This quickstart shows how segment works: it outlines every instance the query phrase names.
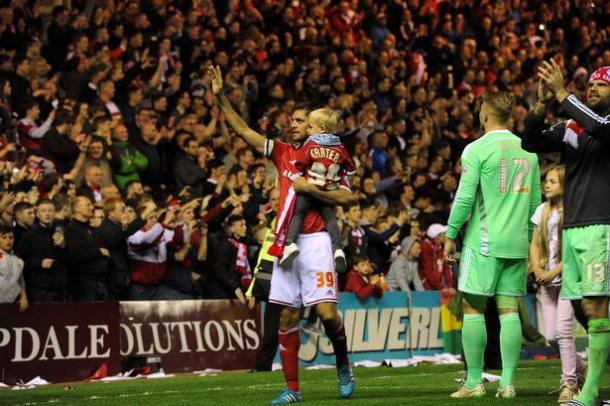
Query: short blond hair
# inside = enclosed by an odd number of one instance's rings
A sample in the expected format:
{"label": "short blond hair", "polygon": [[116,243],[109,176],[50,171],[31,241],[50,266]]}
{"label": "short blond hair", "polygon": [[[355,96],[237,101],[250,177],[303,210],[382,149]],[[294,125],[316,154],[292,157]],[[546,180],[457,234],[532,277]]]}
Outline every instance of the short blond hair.
{"label": "short blond hair", "polygon": [[329,108],[322,108],[311,111],[308,118],[310,122],[316,122],[319,126],[324,127],[326,132],[330,133],[334,133],[337,131],[338,123],[338,115],[333,109]]}
{"label": "short blond hair", "polygon": [[491,115],[495,116],[500,123],[505,123],[509,120],[513,108],[515,103],[515,97],[510,92],[506,91],[499,91],[497,92],[491,92],[486,94],[483,99],[483,103],[485,103],[492,109]]}

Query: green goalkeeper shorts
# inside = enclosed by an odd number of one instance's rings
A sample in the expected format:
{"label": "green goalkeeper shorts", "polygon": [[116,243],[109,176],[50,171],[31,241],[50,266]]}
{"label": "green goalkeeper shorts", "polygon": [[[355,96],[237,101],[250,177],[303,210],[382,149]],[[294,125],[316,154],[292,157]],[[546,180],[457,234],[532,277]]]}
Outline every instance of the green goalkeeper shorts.
{"label": "green goalkeeper shorts", "polygon": [[524,296],[526,292],[527,272],[527,258],[499,258],[483,255],[479,252],[469,247],[464,247],[462,251],[459,269],[458,291],[489,297],[498,295],[509,296]]}
{"label": "green goalkeeper shorts", "polygon": [[589,296],[610,296],[610,271],[609,267],[610,257],[610,225],[592,225],[590,226],[564,229],[562,233],[562,278],[561,297],[566,300],[574,300]]}

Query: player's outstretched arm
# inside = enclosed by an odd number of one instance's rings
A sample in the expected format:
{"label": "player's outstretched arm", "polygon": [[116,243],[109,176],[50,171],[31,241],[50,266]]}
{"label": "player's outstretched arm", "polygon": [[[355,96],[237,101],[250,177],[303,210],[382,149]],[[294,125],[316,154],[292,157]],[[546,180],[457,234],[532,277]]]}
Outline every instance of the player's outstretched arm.
{"label": "player's outstretched arm", "polygon": [[325,191],[320,189],[314,185],[310,184],[307,180],[302,177],[299,177],[293,183],[293,188],[298,193],[304,193],[314,197],[330,205],[345,205],[357,199],[357,196],[353,194],[348,190],[344,188],[340,188],[330,191]]}
{"label": "player's outstretched arm", "polygon": [[229,124],[243,140],[261,154],[264,152],[265,137],[252,129],[248,125],[234,109],[228,99],[223,94],[223,83],[222,74],[219,67],[210,66],[208,70],[211,80],[213,93],[217,98],[220,108]]}

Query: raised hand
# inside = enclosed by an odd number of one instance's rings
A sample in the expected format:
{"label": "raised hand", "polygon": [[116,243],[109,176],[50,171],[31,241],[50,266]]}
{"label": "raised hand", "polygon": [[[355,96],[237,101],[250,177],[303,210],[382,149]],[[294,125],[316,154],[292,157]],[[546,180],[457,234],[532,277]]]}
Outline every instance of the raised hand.
{"label": "raised hand", "polygon": [[544,61],[542,63],[538,68],[538,73],[540,77],[549,89],[558,99],[560,95],[567,93],[564,86],[564,79],[562,70],[558,63],[551,59],[550,62]]}
{"label": "raised hand", "polygon": [[208,69],[208,74],[211,79],[212,91],[214,95],[221,95],[223,87],[223,82],[222,73],[218,65],[215,66],[211,65]]}
{"label": "raised hand", "polygon": [[538,101],[545,104],[549,102],[549,101],[553,99],[554,95],[553,93],[542,79],[540,79],[538,83],[537,92]]}

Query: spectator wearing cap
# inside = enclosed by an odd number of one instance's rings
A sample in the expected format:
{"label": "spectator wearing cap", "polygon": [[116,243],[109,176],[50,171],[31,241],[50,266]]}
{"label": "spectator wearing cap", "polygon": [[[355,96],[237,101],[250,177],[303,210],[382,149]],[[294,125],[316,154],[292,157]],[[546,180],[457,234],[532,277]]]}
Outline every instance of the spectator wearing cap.
{"label": "spectator wearing cap", "polygon": [[106,280],[107,280],[110,253],[102,244],[96,231],[88,224],[93,214],[93,205],[90,199],[84,196],[78,196],[74,199],[73,208],[73,218],[67,227],[65,232],[67,260],[69,269],[69,289],[73,301],[87,301],[106,300],[108,296]]}
{"label": "spectator wearing cap", "polygon": [[193,137],[188,137],[183,142],[182,146],[184,150],[184,154],[179,158],[175,165],[174,172],[177,190],[182,190],[186,186],[190,187],[191,196],[196,197],[202,197],[204,189],[204,184],[206,177],[205,170],[205,161],[199,158],[199,142]]}
{"label": "spectator wearing cap", "polygon": [[12,254],[12,250],[14,241],[11,227],[0,223],[0,303],[15,303],[19,298],[19,308],[22,313],[28,309],[28,300],[26,290],[25,280],[23,274],[23,270],[24,264],[22,260],[16,256]]}
{"label": "spectator wearing cap", "polygon": [[54,225],[55,208],[53,202],[46,200],[41,200],[37,205],[36,215],[39,222],[25,232],[17,247],[16,252],[24,262],[24,272],[29,302],[63,302],[67,296],[67,273],[64,232],[63,227]]}
{"label": "spectator wearing cap", "polygon": [[450,267],[445,262],[443,252],[445,238],[446,226],[436,223],[429,226],[426,232],[426,237],[421,244],[421,254],[419,258],[419,270],[420,276],[426,290],[438,290],[453,289],[453,279]]}

